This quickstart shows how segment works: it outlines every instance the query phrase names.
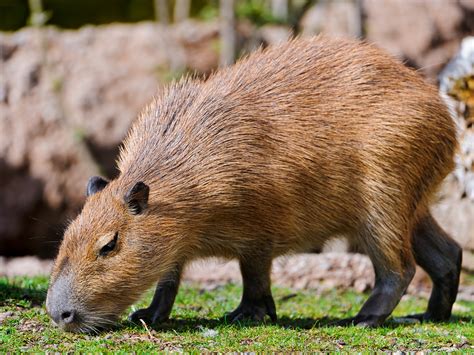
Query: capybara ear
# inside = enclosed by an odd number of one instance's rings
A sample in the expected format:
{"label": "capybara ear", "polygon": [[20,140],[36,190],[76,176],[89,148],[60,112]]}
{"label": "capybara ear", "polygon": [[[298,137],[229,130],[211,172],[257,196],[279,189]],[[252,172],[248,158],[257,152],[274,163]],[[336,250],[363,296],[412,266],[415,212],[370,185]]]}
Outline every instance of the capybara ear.
{"label": "capybara ear", "polygon": [[124,199],[131,213],[135,215],[141,214],[148,206],[149,186],[142,182],[138,182],[125,194]]}
{"label": "capybara ear", "polygon": [[94,194],[104,189],[105,187],[108,183],[108,181],[102,178],[103,177],[94,176],[89,179],[87,186],[86,192],[86,196],[89,196]]}

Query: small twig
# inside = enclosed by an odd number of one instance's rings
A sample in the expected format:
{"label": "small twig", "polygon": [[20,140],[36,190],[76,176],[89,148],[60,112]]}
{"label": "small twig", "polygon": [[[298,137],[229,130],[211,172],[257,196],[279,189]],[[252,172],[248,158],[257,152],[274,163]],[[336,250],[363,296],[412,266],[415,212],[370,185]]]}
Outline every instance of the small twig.
{"label": "small twig", "polygon": [[151,340],[152,339],[154,338],[149,329],[146,323],[143,319],[139,319],[141,323],[142,323],[148,334]]}

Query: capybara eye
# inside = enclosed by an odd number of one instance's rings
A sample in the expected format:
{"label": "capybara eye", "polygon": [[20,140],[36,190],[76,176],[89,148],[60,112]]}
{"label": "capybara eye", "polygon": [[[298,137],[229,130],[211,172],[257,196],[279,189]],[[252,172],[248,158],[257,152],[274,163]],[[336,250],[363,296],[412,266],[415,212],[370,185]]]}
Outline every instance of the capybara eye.
{"label": "capybara eye", "polygon": [[116,232],[113,239],[108,243],[101,248],[99,254],[101,255],[99,256],[104,256],[108,255],[111,251],[113,251],[116,246],[117,241],[118,237],[118,232]]}

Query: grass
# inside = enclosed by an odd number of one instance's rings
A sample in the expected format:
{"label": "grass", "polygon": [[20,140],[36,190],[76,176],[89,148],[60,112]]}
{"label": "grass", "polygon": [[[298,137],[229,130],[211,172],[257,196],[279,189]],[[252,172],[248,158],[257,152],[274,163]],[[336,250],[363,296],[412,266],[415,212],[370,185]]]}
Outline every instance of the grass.
{"label": "grass", "polygon": [[[105,352],[110,351],[131,352],[158,350],[195,351],[304,351],[317,350],[321,351],[406,350],[447,350],[458,349],[474,351],[474,302],[458,302],[454,316],[449,323],[399,324],[390,318],[384,326],[376,329],[366,329],[355,327],[336,327],[329,324],[332,320],[355,315],[367,296],[356,292],[335,290],[321,294],[308,290],[297,292],[279,287],[273,289],[279,315],[278,324],[228,324],[222,319],[223,314],[237,306],[240,298],[241,285],[227,285],[208,291],[192,285],[184,285],[178,295],[171,321],[153,330],[127,322],[125,315],[118,329],[94,335],[64,333],[52,325],[45,311],[44,300],[47,287],[47,279],[43,277],[30,278],[0,278],[0,352],[15,351],[30,351],[34,352],[55,351]],[[426,300],[406,295],[393,314],[399,316],[423,311],[426,306]],[[134,307],[143,307],[151,297],[150,293]]]}

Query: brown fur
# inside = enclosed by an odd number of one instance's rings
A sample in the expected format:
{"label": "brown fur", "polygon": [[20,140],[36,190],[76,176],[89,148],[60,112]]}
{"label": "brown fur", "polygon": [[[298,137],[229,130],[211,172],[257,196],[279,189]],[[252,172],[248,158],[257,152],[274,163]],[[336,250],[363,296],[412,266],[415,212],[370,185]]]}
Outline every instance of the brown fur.
{"label": "brown fur", "polygon": [[[109,319],[119,314],[153,284],[176,266],[198,257],[217,256],[249,260],[260,257],[262,249],[272,258],[287,253],[315,250],[335,234],[347,234],[352,244],[368,253],[375,265],[401,275],[413,262],[412,231],[419,221],[429,215],[428,208],[441,182],[453,167],[453,157],[456,147],[455,126],[435,87],[428,85],[420,76],[371,45],[353,41],[317,37],[313,39],[300,39],[255,53],[230,68],[218,71],[206,81],[184,79],[161,92],[136,120],[123,144],[118,164],[121,174],[102,191],[89,197],[82,212],[66,232],[51,279],[52,284],[60,273],[67,272],[73,278],[72,291],[83,309],[101,319]],[[131,216],[123,202],[123,196],[139,180],[150,186],[149,206],[143,215]],[[119,247],[108,258],[99,258],[97,239],[119,231]]]}

